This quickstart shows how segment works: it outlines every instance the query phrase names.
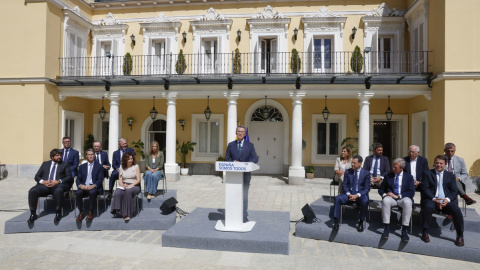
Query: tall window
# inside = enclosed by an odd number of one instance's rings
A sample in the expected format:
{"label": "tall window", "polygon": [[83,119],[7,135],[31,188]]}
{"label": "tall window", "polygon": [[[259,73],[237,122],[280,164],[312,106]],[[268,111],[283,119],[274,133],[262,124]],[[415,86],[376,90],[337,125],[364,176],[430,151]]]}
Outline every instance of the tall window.
{"label": "tall window", "polygon": [[339,150],[339,123],[317,123],[317,155],[335,155],[339,153],[338,148]]}
{"label": "tall window", "polygon": [[332,56],[332,39],[328,38],[313,38],[313,63],[315,72],[326,72],[332,68],[332,62],[331,64]]}
{"label": "tall window", "polygon": [[68,35],[67,50],[67,54],[64,65],[66,74],[72,76],[82,76],[84,71],[85,63],[85,59],[83,59],[83,47],[82,49],[83,43],[83,39],[79,36],[73,33],[69,32]]}
{"label": "tall window", "polygon": [[393,58],[392,59],[393,43],[393,38],[391,37],[379,37],[378,41],[379,51],[379,65],[380,69],[391,69],[393,66],[392,62]]}
{"label": "tall window", "polygon": [[201,68],[203,72],[208,74],[215,73],[216,70],[220,70],[219,69],[218,65],[217,67],[219,55],[218,54],[218,43],[217,39],[205,39],[203,40],[202,59]]}
{"label": "tall window", "polygon": [[166,44],[165,40],[153,40],[152,43],[152,61],[151,65],[152,69],[152,74],[166,74],[167,68],[167,56],[166,58],[167,51]]}
{"label": "tall window", "polygon": [[148,141],[145,147],[147,153],[150,149],[150,143],[153,141],[157,141],[159,144],[160,151],[164,150],[166,146],[166,121],[164,120],[158,119],[160,120],[155,120],[150,126],[148,132]]}
{"label": "tall window", "polygon": [[341,151],[341,142],[346,136],[346,115],[335,114],[331,114],[327,122],[325,122],[321,114],[312,114],[312,163],[317,164],[333,164]]}
{"label": "tall window", "polygon": [[195,150],[192,154],[192,161],[214,161],[219,155],[223,155],[223,142],[224,118],[223,114],[212,114],[210,120],[206,121],[204,114],[192,114],[192,141],[197,143],[195,146]]}

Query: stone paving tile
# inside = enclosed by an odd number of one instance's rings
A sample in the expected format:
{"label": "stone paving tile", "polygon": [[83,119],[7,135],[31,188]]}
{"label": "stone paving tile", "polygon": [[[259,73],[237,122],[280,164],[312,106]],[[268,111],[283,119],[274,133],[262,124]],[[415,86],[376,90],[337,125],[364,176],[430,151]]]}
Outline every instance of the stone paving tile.
{"label": "stone paving tile", "polygon": [[[384,269],[386,264],[391,269],[433,269],[437,268],[460,269],[480,269],[480,264],[400,252],[294,237],[295,223],[290,223],[289,243],[290,247],[290,255],[278,255],[214,251],[161,247],[162,236],[165,231],[79,231],[55,233],[11,234],[0,234],[0,269],[150,269],[311,269]],[[307,203],[311,203],[323,195],[329,195],[329,179],[308,179],[304,186],[288,186],[283,177],[253,176],[249,194],[250,209],[265,211],[272,210],[290,211],[290,220],[297,220],[302,217],[301,208]],[[218,176],[182,176],[180,181],[168,183],[170,189],[176,189],[180,208],[188,212],[193,211],[196,207],[224,208],[225,187]],[[28,209],[27,197],[28,191],[35,183],[32,179],[7,179],[0,182],[0,229],[4,229],[4,222]],[[480,203],[468,207],[480,213]],[[372,192],[370,197],[375,200],[380,198],[376,192]],[[472,193],[471,197],[480,202],[480,195]]]}

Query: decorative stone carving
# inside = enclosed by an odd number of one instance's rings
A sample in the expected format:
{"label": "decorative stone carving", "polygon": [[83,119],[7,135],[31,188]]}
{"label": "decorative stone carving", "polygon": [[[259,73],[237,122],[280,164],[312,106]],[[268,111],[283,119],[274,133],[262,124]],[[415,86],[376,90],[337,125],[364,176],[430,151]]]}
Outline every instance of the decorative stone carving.
{"label": "decorative stone carving", "polygon": [[405,11],[400,11],[395,9],[397,8],[390,9],[385,3],[382,3],[378,8],[374,8],[372,12],[372,16],[379,17],[390,17],[388,16],[396,17],[400,17],[404,15],[405,13]]}
{"label": "decorative stone carving", "polygon": [[226,18],[219,12],[217,13],[215,9],[212,7],[210,7],[208,11],[200,17],[195,19],[195,21],[206,21],[219,20],[223,20]]}
{"label": "decorative stone carving", "polygon": [[[313,15],[309,16],[310,17],[316,18],[319,17],[339,17],[339,16],[332,12],[328,11],[329,10],[325,7],[322,7],[320,10],[320,11]],[[306,15],[305,17],[307,17]]]}
{"label": "decorative stone carving", "polygon": [[81,13],[80,8],[77,6],[76,6],[72,9],[71,10],[71,11],[80,16],[82,16]]}
{"label": "decorative stone carving", "polygon": [[116,17],[115,18],[111,12],[109,12],[106,17],[105,19],[100,19],[100,22],[96,25],[115,25],[122,24],[124,23],[120,22]]}
{"label": "decorative stone carving", "polygon": [[283,18],[287,18],[286,16],[277,10],[275,13],[273,9],[269,4],[264,10],[264,12],[259,11],[258,14],[255,15],[251,18],[256,19],[274,19]]}
{"label": "decorative stone carving", "polygon": [[147,23],[155,23],[170,22],[174,22],[174,20],[165,16],[165,15],[162,11],[155,19],[147,21],[144,22]]}

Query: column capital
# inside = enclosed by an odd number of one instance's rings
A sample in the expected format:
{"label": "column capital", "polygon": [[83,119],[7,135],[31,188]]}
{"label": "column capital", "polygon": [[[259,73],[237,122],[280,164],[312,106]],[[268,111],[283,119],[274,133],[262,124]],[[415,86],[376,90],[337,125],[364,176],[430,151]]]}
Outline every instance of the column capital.
{"label": "column capital", "polygon": [[239,98],[240,94],[237,92],[233,92],[229,93],[224,93],[225,98],[227,98],[229,102],[233,102],[231,101],[237,102],[235,101]]}
{"label": "column capital", "polygon": [[374,93],[372,92],[359,92],[358,95],[358,99],[362,102],[367,101],[368,103],[369,99],[371,99],[374,95]]}
{"label": "column capital", "polygon": [[118,102],[120,99],[119,94],[115,93],[111,93],[106,97],[112,102]]}

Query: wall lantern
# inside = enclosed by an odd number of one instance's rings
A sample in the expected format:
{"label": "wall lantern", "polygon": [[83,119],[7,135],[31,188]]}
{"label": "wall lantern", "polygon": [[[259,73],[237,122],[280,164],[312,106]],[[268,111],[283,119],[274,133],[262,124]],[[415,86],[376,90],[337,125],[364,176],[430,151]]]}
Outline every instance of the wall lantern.
{"label": "wall lantern", "polygon": [[323,117],[325,121],[325,123],[328,119],[330,113],[327,107],[327,94],[325,97],[325,107],[322,112]]}
{"label": "wall lantern", "polygon": [[357,31],[357,28],[355,27],[353,27],[352,32],[352,39],[354,39]]}
{"label": "wall lantern", "polygon": [[104,97],[102,97],[102,107],[99,111],[99,114],[102,121],[105,119],[107,111],[106,113],[106,110],[104,108]]}
{"label": "wall lantern", "polygon": [[186,43],[186,39],[187,33],[184,31],[182,34],[183,38],[183,42]]}
{"label": "wall lantern", "polygon": [[393,112],[390,107],[390,94],[388,97],[388,108],[385,113],[387,119],[389,122],[392,118],[393,114]]}
{"label": "wall lantern", "polygon": [[155,121],[155,120],[157,116],[158,112],[155,108],[155,96],[153,96],[153,107],[150,111],[150,115],[153,121]]}
{"label": "wall lantern", "polygon": [[135,47],[136,42],[135,41],[135,37],[133,33],[130,37],[133,44]]}
{"label": "wall lantern", "polygon": [[134,117],[131,117],[127,118],[128,127],[129,125],[132,131],[134,119],[132,118]]}
{"label": "wall lantern", "polygon": [[296,27],[294,30],[294,39],[297,40],[298,30]]}
{"label": "wall lantern", "polygon": [[183,119],[179,119],[178,121],[180,124],[182,128],[182,130],[184,130],[185,122],[187,122]]}
{"label": "wall lantern", "polygon": [[267,101],[267,96],[265,96],[265,105],[262,109],[262,115],[264,119],[264,120],[268,120],[270,113],[269,106],[268,108]]}
{"label": "wall lantern", "polygon": [[207,107],[204,111],[205,117],[208,122],[211,116],[211,112],[212,113],[209,107],[209,96],[206,98],[208,99],[207,102]]}
{"label": "wall lantern", "polygon": [[238,29],[237,32],[238,41],[241,41],[241,33],[242,33],[240,29]]}

